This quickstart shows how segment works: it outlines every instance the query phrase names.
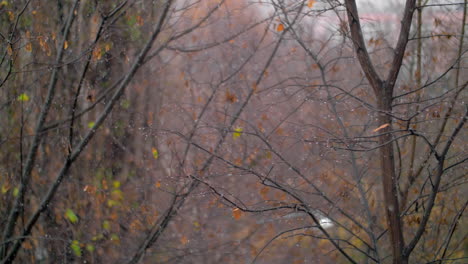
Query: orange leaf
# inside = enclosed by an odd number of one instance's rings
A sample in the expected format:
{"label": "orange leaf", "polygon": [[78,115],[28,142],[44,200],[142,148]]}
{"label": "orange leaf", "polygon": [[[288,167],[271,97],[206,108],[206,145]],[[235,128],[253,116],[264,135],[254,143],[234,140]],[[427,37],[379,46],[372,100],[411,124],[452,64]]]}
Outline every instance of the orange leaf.
{"label": "orange leaf", "polygon": [[11,56],[13,53],[13,51],[11,45],[8,45],[7,48],[7,54]]}
{"label": "orange leaf", "polygon": [[280,135],[278,136],[282,136],[284,134],[284,130],[280,127],[275,130],[275,134]]}
{"label": "orange leaf", "polygon": [[257,84],[255,83],[253,83],[252,88],[254,92],[256,92],[258,87],[257,88]]}
{"label": "orange leaf", "polygon": [[27,43],[25,47],[26,51],[31,52],[32,50],[32,43],[30,42],[28,43]]}
{"label": "orange leaf", "polygon": [[261,193],[262,198],[266,200],[267,199],[267,195],[269,192],[269,188],[265,186],[266,187],[263,187],[260,191],[260,195]]}
{"label": "orange leaf", "polygon": [[32,244],[30,243],[32,242],[26,241],[24,242],[23,243],[23,248],[28,249],[29,250],[33,248]]}
{"label": "orange leaf", "polygon": [[136,19],[137,19],[137,23],[139,26],[143,26],[144,22],[144,20],[141,16],[137,16]]}
{"label": "orange leaf", "polygon": [[243,213],[239,208],[234,208],[232,211],[232,215],[234,219],[238,220],[242,217]]}
{"label": "orange leaf", "polygon": [[389,123],[385,123],[387,124],[384,124],[373,130],[373,132],[376,132],[385,128],[391,125]]}
{"label": "orange leaf", "polygon": [[182,236],[180,240],[180,242],[184,245],[188,243],[189,241],[187,237],[186,236]]}
{"label": "orange leaf", "polygon": [[93,60],[100,60],[103,54],[102,55],[102,51],[101,48],[97,47],[93,50],[92,56]]}
{"label": "orange leaf", "polygon": [[277,27],[277,31],[280,32],[284,30],[284,25],[283,24],[279,24]]}
{"label": "orange leaf", "polygon": [[83,190],[84,191],[88,193],[89,194],[95,194],[97,190],[96,187],[95,187],[91,185],[86,185]]}
{"label": "orange leaf", "polygon": [[310,8],[314,7],[313,6],[316,2],[316,0],[309,0],[308,4],[306,5]]}

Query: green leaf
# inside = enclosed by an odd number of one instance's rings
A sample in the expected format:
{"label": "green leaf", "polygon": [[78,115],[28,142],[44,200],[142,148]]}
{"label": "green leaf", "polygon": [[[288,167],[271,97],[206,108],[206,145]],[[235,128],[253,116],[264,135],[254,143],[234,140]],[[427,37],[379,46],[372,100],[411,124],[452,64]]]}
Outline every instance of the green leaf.
{"label": "green leaf", "polygon": [[159,156],[158,150],[157,149],[153,147],[152,150],[152,154],[155,159],[157,159]]}
{"label": "green leaf", "polygon": [[107,206],[110,207],[116,206],[120,205],[120,202],[115,200],[110,199],[108,200],[107,201]]}
{"label": "green leaf", "polygon": [[93,128],[95,126],[95,122],[92,121],[88,123],[88,128]]}
{"label": "green leaf", "polygon": [[126,99],[125,99],[121,101],[121,104],[122,108],[127,109],[130,107],[130,101]]}
{"label": "green leaf", "polygon": [[16,197],[17,197],[19,193],[19,190],[16,186],[13,190],[13,196]]}
{"label": "green leaf", "polygon": [[89,252],[92,252],[96,249],[95,248],[92,244],[87,244],[86,246],[86,250]]}
{"label": "green leaf", "polygon": [[240,127],[236,128],[235,128],[232,136],[234,140],[240,137],[243,131],[244,130]]}
{"label": "green leaf", "polygon": [[78,217],[71,209],[67,209],[65,213],[66,218],[72,223],[74,224],[75,223],[79,221]]}
{"label": "green leaf", "polygon": [[71,249],[74,255],[78,257],[81,257],[82,255],[80,244],[78,240],[73,240],[70,246]]}
{"label": "green leaf", "polygon": [[30,98],[29,97],[26,93],[23,93],[18,96],[17,100],[20,101],[24,102],[29,101]]}
{"label": "green leaf", "polygon": [[104,235],[103,234],[99,234],[99,235],[94,236],[90,239],[93,241],[98,241],[104,239]]}
{"label": "green leaf", "polygon": [[106,221],[103,221],[102,227],[106,230],[110,230],[110,222],[108,220],[104,220]]}
{"label": "green leaf", "polygon": [[111,234],[110,239],[110,240],[115,242],[119,242],[120,240],[119,236],[116,234]]}

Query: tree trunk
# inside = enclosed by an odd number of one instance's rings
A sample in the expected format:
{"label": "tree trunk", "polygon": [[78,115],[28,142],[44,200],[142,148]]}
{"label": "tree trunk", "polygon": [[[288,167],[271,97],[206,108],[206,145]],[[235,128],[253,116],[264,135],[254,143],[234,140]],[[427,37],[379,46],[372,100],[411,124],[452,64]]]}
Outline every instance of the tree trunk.
{"label": "tree trunk", "polygon": [[392,139],[391,117],[386,113],[391,113],[391,97],[386,96],[383,98],[378,98],[379,109],[383,112],[379,113],[378,122],[379,127],[386,124],[390,124],[384,129],[380,130],[381,136],[379,136],[380,154],[380,160],[382,172],[382,182],[384,194],[385,206],[387,217],[387,224],[389,229],[392,246],[394,264],[407,263],[403,257],[404,242],[401,223],[397,187],[396,189],[397,182],[395,170],[395,166],[394,153]]}

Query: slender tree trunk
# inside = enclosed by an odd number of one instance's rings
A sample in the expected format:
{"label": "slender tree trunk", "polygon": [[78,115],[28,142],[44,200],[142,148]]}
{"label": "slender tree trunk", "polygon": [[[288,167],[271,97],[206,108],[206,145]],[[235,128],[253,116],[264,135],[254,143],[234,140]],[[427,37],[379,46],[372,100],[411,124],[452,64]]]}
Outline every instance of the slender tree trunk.
{"label": "slender tree trunk", "polygon": [[[379,150],[380,154],[380,160],[382,171],[382,181],[387,219],[387,223],[389,230],[392,244],[393,258],[393,264],[407,263],[404,259],[403,253],[404,245],[404,241],[402,231],[402,226],[401,222],[397,188],[397,182],[395,168],[394,150],[392,140],[392,129],[390,125],[384,129],[379,131],[382,134],[379,138],[379,145],[382,145]],[[386,96],[378,99],[380,113],[378,119],[379,126],[392,123],[391,118],[387,113],[391,113],[392,109],[391,104],[391,97]]]}

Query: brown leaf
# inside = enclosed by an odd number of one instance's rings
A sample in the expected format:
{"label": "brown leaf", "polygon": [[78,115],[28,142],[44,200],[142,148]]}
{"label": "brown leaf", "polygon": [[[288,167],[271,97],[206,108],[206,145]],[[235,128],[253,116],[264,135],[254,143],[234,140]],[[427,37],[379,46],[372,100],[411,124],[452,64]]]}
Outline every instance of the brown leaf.
{"label": "brown leaf", "polygon": [[229,103],[233,103],[237,102],[237,96],[236,98],[235,94],[231,93],[228,91],[226,91],[225,98],[225,102]]}

